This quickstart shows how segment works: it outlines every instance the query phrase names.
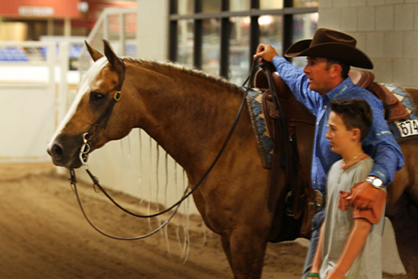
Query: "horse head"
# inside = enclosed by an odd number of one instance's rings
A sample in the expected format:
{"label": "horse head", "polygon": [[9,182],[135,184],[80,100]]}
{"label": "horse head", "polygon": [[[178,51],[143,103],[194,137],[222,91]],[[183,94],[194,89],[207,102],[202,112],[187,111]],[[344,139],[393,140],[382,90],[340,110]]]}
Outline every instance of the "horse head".
{"label": "horse head", "polygon": [[82,157],[80,157],[80,150],[85,151],[85,155],[89,152],[102,146],[108,141],[119,139],[127,135],[133,127],[132,115],[136,115],[123,105],[133,101],[128,93],[129,81],[124,81],[125,63],[114,52],[107,41],[104,41],[105,55],[94,49],[86,42],[87,48],[92,58],[95,62],[84,77],[73,104],[48,145],[47,151],[52,158],[55,165],[71,168],[79,168],[82,164]]}

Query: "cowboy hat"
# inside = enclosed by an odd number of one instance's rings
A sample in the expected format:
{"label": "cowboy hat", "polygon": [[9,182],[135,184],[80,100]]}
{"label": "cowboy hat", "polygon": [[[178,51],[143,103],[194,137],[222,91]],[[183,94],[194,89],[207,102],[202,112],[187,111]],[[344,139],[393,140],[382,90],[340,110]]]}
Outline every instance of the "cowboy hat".
{"label": "cowboy hat", "polygon": [[334,30],[323,28],[318,28],[312,40],[303,40],[295,43],[288,48],[284,56],[291,57],[304,56],[321,57],[335,60],[352,66],[369,69],[373,69],[373,64],[370,58],[363,52],[356,47],[357,42],[355,38],[345,33]]}

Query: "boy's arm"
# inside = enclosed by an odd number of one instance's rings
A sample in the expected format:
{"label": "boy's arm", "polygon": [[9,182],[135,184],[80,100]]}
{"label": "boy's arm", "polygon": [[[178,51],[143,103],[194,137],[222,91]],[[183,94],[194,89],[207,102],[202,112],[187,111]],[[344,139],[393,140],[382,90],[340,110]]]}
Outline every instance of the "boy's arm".
{"label": "boy's arm", "polygon": [[372,224],[365,219],[359,218],[354,220],[354,225],[350,233],[342,253],[335,268],[327,275],[327,278],[337,279],[340,278],[344,278],[346,274],[357,257],[362,250],[366,242],[368,236],[371,230]]}
{"label": "boy's arm", "polygon": [[[323,241],[323,234],[324,228],[323,230],[324,223],[324,221],[320,229],[319,238],[318,242],[317,247],[313,261],[312,266],[310,273],[319,273],[320,268],[322,263],[322,259]],[[307,277],[310,278],[315,278],[313,277]]]}

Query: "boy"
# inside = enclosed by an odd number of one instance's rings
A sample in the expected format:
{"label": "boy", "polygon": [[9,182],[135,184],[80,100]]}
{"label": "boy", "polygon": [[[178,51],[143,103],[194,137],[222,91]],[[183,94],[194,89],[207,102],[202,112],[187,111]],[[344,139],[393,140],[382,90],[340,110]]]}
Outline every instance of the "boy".
{"label": "boy", "polygon": [[342,159],[333,164],[328,175],[327,185],[328,189],[326,213],[325,220],[321,228],[319,241],[309,278],[324,278],[328,279],[341,278],[382,278],[381,255],[381,245],[384,222],[383,213],[385,204],[386,192],[382,192],[372,209],[358,209],[350,206],[350,196],[353,186],[365,180],[372,169],[374,164],[373,159],[363,152],[362,145],[363,139],[367,136],[372,124],[373,118],[371,109],[367,102],[361,99],[334,99],[330,101],[331,111],[328,122],[329,128],[327,135],[332,151],[341,155]]}

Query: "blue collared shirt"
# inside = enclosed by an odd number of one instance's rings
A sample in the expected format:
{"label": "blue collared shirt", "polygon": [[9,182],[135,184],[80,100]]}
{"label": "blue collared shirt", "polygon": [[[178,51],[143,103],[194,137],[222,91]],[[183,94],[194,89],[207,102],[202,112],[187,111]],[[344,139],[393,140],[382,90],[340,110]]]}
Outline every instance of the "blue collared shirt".
{"label": "blue collared shirt", "polygon": [[372,108],[373,114],[373,124],[369,133],[363,142],[363,150],[374,159],[375,163],[372,171],[370,175],[378,177],[383,181],[384,185],[392,183],[396,172],[402,168],[404,164],[404,158],[400,147],[391,132],[384,118],[383,111],[383,105],[380,100],[367,90],[354,84],[350,78],[345,79],[344,81],[325,95],[321,95],[313,90],[309,89],[309,80],[303,70],[293,65],[280,56],[273,58],[273,63],[281,77],[289,87],[297,99],[307,107],[316,117],[316,124],[314,145],[311,174],[312,187],[326,193],[327,174],[332,164],[342,157],[338,154],[332,152],[326,135],[328,131],[328,117],[331,111],[327,104],[331,99],[342,98],[360,98],[366,100]]}

